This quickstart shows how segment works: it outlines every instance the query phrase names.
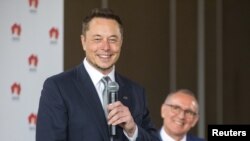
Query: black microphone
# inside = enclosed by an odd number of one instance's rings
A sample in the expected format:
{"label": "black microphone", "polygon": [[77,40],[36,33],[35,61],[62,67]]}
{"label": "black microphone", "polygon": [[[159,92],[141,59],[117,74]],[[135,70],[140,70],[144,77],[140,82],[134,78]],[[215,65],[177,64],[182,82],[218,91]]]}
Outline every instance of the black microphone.
{"label": "black microphone", "polygon": [[[117,101],[118,99],[118,93],[119,87],[118,83],[115,82],[115,81],[111,81],[113,82],[108,83],[108,89],[107,87],[108,91],[108,103],[112,103]],[[115,136],[116,134],[116,126],[112,125],[110,125],[109,128],[109,132],[111,136]]]}

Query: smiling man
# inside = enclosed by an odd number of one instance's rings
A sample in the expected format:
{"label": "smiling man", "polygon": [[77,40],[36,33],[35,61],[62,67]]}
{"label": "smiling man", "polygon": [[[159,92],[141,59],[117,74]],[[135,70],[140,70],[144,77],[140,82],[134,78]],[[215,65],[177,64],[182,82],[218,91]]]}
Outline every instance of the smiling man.
{"label": "smiling man", "polygon": [[86,58],[88,62],[89,63],[99,71],[104,74],[104,75],[109,73],[114,68],[112,68],[118,59],[120,55],[122,43],[122,35],[120,27],[118,22],[112,19],[109,19],[97,17],[89,21],[88,25],[83,25],[83,28],[88,28],[87,31],[83,30],[83,35],[81,35],[81,39],[84,51],[86,52]]}
{"label": "smiling man", "polygon": [[[39,106],[36,133],[36,141],[123,141],[157,141],[157,132],[153,125],[149,116],[149,113],[145,99],[146,99],[144,88],[115,71],[115,64],[119,58],[122,46],[123,36],[123,26],[120,18],[109,9],[93,9],[91,13],[83,20],[81,40],[86,56],[81,64],[70,70],[48,78],[44,83]],[[106,104],[107,95],[106,95],[107,84],[112,81],[119,85],[118,100],[110,104]],[[109,129],[111,125],[116,128],[116,133],[111,135]]]}
{"label": "smiling man", "polygon": [[197,137],[195,137],[187,133],[189,132],[191,128],[195,126],[199,118],[198,110],[198,103],[193,93],[189,90],[185,89],[182,89],[175,92],[169,94],[162,105],[161,110],[161,116],[163,119],[163,126],[160,132],[160,136],[162,140],[163,141],[204,141],[204,139],[201,139]]}

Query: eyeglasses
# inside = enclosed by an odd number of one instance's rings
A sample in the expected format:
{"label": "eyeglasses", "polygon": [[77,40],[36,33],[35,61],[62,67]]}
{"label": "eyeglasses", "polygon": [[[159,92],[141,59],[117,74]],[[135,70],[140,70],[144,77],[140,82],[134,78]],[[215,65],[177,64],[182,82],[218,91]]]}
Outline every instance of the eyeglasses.
{"label": "eyeglasses", "polygon": [[197,115],[197,113],[193,111],[189,110],[185,110],[179,106],[175,105],[168,104],[164,104],[170,107],[171,108],[171,112],[173,112],[175,114],[179,114],[183,111],[184,112],[184,116],[187,118],[191,119]]}

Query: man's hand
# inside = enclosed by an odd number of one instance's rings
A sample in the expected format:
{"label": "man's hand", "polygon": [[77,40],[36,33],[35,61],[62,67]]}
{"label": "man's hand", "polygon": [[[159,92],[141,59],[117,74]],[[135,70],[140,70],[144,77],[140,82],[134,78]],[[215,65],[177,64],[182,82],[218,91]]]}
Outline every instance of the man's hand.
{"label": "man's hand", "polygon": [[118,125],[122,127],[128,135],[128,136],[132,137],[135,131],[136,127],[136,125],[132,116],[128,108],[129,107],[124,106],[120,101],[115,101],[117,102],[112,103],[107,106],[109,112],[108,117],[108,124],[111,125]]}

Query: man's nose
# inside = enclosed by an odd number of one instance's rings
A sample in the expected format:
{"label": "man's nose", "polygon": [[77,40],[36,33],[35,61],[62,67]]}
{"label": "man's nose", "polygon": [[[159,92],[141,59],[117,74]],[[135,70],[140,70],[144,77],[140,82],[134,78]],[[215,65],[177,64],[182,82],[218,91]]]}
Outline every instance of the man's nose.
{"label": "man's nose", "polygon": [[180,111],[177,116],[182,119],[185,118],[185,111],[184,110],[180,110]]}
{"label": "man's nose", "polygon": [[108,40],[109,39],[104,39],[102,42],[102,49],[107,50],[111,49],[110,48],[110,44]]}

